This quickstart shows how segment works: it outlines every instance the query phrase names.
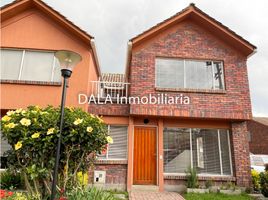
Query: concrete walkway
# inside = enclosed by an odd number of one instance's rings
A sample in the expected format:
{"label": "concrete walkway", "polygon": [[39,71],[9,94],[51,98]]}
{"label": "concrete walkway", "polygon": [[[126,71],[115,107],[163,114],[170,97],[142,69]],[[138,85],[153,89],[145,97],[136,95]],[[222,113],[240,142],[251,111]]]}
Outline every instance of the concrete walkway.
{"label": "concrete walkway", "polygon": [[180,194],[173,192],[160,192],[142,191],[131,191],[129,194],[129,200],[184,200],[184,199]]}

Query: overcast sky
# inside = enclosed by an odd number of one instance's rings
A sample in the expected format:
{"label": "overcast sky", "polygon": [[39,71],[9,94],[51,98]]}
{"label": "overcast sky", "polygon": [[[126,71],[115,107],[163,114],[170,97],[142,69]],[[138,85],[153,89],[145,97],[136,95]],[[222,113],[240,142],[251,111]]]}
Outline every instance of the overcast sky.
{"label": "overcast sky", "polygon": [[[192,2],[198,7],[211,16],[227,26],[253,44],[257,46],[257,53],[248,59],[248,68],[251,96],[253,107],[253,112],[255,116],[268,116],[268,11],[268,0],[235,0],[237,1],[216,0],[122,0],[44,0],[47,4],[51,6],[88,33],[95,37],[97,46],[98,56],[100,61],[102,72],[112,72],[123,73],[125,68],[127,43],[131,38],[178,12],[187,6]],[[10,0],[2,0],[1,5],[11,2]]]}

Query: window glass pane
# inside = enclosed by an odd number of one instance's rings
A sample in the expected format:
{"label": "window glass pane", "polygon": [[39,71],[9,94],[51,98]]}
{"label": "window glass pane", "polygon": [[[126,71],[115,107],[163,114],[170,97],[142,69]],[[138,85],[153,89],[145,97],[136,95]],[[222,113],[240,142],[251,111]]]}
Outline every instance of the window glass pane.
{"label": "window glass pane", "polygon": [[127,133],[128,127],[126,126],[110,126],[110,129],[109,134],[113,139],[113,144],[109,144],[108,151],[108,158],[111,159],[127,159]]}
{"label": "window glass pane", "polygon": [[21,62],[22,58],[23,51],[21,50],[13,50],[1,49],[1,79],[8,80],[18,80],[20,69]]}
{"label": "window glass pane", "polygon": [[186,88],[205,89],[213,89],[212,70],[212,62],[208,61],[209,62],[203,61],[192,61],[186,60],[185,62],[186,68],[185,66],[186,74]]}
{"label": "window glass pane", "polygon": [[211,129],[192,129],[192,137],[193,161],[193,165],[197,170],[198,173],[205,174],[221,174],[220,161],[219,153],[218,138],[218,132],[215,128],[215,130]]}
{"label": "window glass pane", "polygon": [[220,130],[220,134],[221,150],[222,163],[223,173],[225,175],[231,175],[230,159],[229,150],[228,135],[228,131],[226,130]]}
{"label": "window glass pane", "polygon": [[185,173],[185,170],[191,165],[190,158],[190,129],[174,128],[165,128],[164,131],[164,172],[167,173]]}
{"label": "window glass pane", "polygon": [[220,62],[213,62],[214,72],[214,79],[215,89],[224,89],[224,85],[223,70],[222,63]]}
{"label": "window glass pane", "polygon": [[156,59],[156,85],[157,87],[168,88],[183,88],[184,86],[184,62],[183,60],[169,59],[158,59],[160,58]]}
{"label": "window glass pane", "polygon": [[53,78],[53,82],[61,82],[61,68],[58,60],[56,58],[55,60],[55,64],[53,74],[54,72]]}
{"label": "window glass pane", "polygon": [[25,54],[22,71],[21,80],[25,80],[42,81],[51,81],[51,77],[53,64],[54,53],[50,52],[27,51],[26,51]]}

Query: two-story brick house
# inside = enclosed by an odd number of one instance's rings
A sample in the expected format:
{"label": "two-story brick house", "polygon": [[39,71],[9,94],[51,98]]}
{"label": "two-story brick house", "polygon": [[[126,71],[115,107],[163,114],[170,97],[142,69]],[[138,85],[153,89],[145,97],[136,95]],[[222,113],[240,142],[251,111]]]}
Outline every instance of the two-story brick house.
{"label": "two-story brick house", "polygon": [[[189,104],[179,102],[170,104],[166,103],[154,104],[146,103],[114,104],[98,105],[90,104],[89,111],[104,116],[105,121],[110,125],[111,135],[115,137],[115,143],[108,147],[106,154],[100,156],[95,170],[106,171],[106,185],[127,187],[128,190],[135,189],[137,185],[153,185],[161,191],[165,189],[176,189],[178,185],[185,182],[185,172],[189,166],[197,170],[201,185],[206,180],[211,180],[218,184],[223,182],[232,181],[240,186],[247,187],[251,184],[249,152],[246,121],[252,118],[246,60],[254,51],[256,47],[226,27],[191,4],[190,6],[175,15],[133,38],[129,41],[126,71],[121,77],[121,82],[126,81],[129,85],[118,84],[118,75],[104,75],[102,86],[103,90],[118,90],[118,94],[127,95],[140,98],[151,95],[158,97],[189,97]],[[116,79],[114,87],[107,84],[107,77],[111,80]]]}
{"label": "two-story brick house", "polygon": [[[185,183],[185,171],[190,167],[197,169],[200,182],[207,180],[212,180],[217,183],[232,181],[243,187],[247,187],[251,184],[248,139],[246,121],[252,118],[247,72],[247,59],[254,51],[256,47],[193,5],[187,8],[130,40],[128,44],[126,74],[101,74],[98,66],[93,37],[87,34],[50,7],[38,0],[20,0],[3,7],[1,11],[2,25],[2,56],[5,63],[1,64],[1,108],[2,114],[8,110],[35,104],[42,106],[49,104],[58,105],[60,101],[61,83],[54,57],[43,52],[53,52],[60,49],[76,51],[82,55],[83,60],[76,68],[70,81],[67,105],[79,106],[88,111],[102,116],[114,141],[98,159],[95,166],[95,181],[102,182],[108,187],[124,188],[131,190],[139,185],[150,185],[157,190],[174,189],[180,184]],[[80,93],[88,95],[94,94],[102,102],[109,94],[113,97],[119,96],[125,98],[122,104],[116,102],[98,105],[93,103],[80,105],[77,98]],[[127,96],[141,99],[150,95],[160,99],[159,103],[138,102],[126,103]],[[162,98],[178,98],[178,102],[161,101]],[[90,173],[93,181],[94,172],[90,169]],[[34,68],[39,65],[40,69]]]}

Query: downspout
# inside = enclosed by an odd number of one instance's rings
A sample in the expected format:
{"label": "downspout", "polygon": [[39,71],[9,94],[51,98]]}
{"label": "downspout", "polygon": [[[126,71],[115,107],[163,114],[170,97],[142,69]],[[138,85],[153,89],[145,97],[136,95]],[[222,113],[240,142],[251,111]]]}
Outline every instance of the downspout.
{"label": "downspout", "polygon": [[127,57],[126,61],[125,74],[125,78],[126,80],[124,81],[129,82],[129,71],[131,59],[132,47],[132,43],[130,40],[127,45]]}

